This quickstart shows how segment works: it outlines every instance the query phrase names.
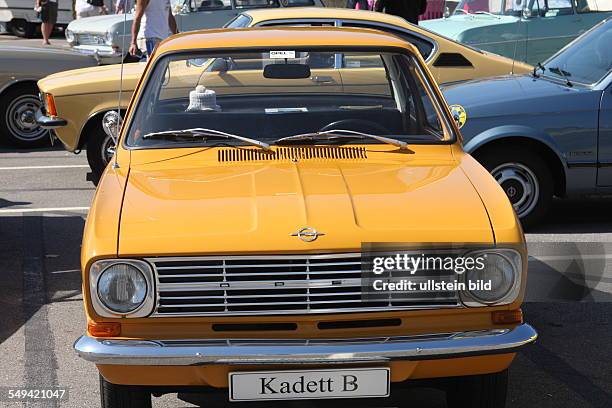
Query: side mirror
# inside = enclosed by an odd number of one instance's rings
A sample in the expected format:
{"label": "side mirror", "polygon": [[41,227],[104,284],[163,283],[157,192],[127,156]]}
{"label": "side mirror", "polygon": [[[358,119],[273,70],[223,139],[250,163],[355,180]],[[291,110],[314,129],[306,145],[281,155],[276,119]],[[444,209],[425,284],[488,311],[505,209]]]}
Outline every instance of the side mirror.
{"label": "side mirror", "polygon": [[448,6],[447,5],[444,9],[443,17],[446,18],[450,17],[451,13],[450,14],[450,10]]}
{"label": "side mirror", "polygon": [[111,137],[116,146],[117,142],[118,144],[118,139],[119,131],[121,128],[122,123],[122,119],[120,115],[117,111],[108,111],[103,117],[102,121],[102,125],[103,129],[108,136]]}
{"label": "side mirror", "polygon": [[522,12],[522,15],[524,19],[529,19],[533,17],[532,12],[530,9],[526,8],[524,8]]}

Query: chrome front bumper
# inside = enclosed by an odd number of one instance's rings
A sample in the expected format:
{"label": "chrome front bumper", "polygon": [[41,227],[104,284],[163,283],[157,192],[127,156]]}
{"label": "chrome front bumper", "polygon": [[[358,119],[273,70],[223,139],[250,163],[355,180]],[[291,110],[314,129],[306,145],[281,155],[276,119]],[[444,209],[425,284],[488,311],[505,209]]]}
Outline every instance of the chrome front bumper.
{"label": "chrome front bumper", "polygon": [[120,63],[124,55],[121,51],[118,51],[109,46],[83,45],[77,45],[72,47],[76,51],[82,54],[88,55],[92,55],[100,64],[109,64]]}
{"label": "chrome front bumper", "polygon": [[83,336],[76,341],[74,347],[78,355],[84,359],[99,364],[122,365],[162,365],[181,366],[213,364],[241,365],[246,364],[257,365],[341,363],[374,362],[384,362],[392,360],[420,360],[441,359],[481,355],[511,353],[536,340],[537,334],[533,327],[527,324],[522,324],[514,328],[425,335],[380,338],[348,339],[276,340],[271,339],[199,340],[106,340]]}

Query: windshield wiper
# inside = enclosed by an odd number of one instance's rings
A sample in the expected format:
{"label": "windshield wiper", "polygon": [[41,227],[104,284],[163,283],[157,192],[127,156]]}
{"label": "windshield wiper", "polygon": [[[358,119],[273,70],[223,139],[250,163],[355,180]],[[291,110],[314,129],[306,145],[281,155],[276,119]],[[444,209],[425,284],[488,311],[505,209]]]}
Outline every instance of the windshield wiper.
{"label": "windshield wiper", "polygon": [[573,87],[573,83],[569,80],[569,76],[572,74],[564,70],[559,67],[550,67],[547,69],[551,72],[556,73],[560,75],[565,79],[566,83],[567,86],[572,87]]}
{"label": "windshield wiper", "polygon": [[534,68],[532,74],[535,78],[539,78],[539,76],[537,73],[538,70],[541,70],[543,73],[546,69],[539,61]]}
{"label": "windshield wiper", "polygon": [[191,129],[174,130],[146,133],[142,139],[166,138],[174,136],[178,138],[182,137],[193,138],[201,138],[206,140],[211,138],[222,139],[234,139],[262,148],[263,150],[270,151],[272,150],[269,144],[261,141],[249,138],[212,129],[200,128],[189,128]]}
{"label": "windshield wiper", "polygon": [[321,140],[327,140],[327,141],[345,138],[352,139],[364,139],[369,138],[398,147],[403,150],[408,150],[408,145],[406,142],[391,138],[384,137],[356,131],[341,129],[329,130],[295,135],[281,138],[273,142],[276,144],[280,144],[310,140],[314,141]]}

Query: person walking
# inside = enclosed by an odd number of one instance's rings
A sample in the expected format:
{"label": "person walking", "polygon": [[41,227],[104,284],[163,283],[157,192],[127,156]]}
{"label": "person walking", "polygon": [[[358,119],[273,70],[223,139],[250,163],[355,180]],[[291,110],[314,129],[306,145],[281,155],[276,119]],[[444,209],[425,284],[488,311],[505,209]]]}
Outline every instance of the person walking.
{"label": "person walking", "polygon": [[76,0],[75,4],[76,18],[78,19],[87,17],[103,15],[109,13],[104,3],[104,0]]}
{"label": "person walking", "polygon": [[40,18],[42,22],[41,27],[41,32],[43,39],[43,45],[51,45],[49,40],[53,30],[54,26],[57,21],[57,15],[58,9],[57,0],[36,0],[35,6],[35,10],[40,13]]}
{"label": "person walking", "polygon": [[135,13],[132,28],[131,42],[129,52],[132,55],[136,55],[139,49],[144,52],[146,51],[146,57],[150,56],[159,42],[173,34],[178,33],[176,21],[171,11],[171,7],[170,0],[137,0]]}
{"label": "person walking", "polygon": [[121,14],[128,13],[130,9],[129,0],[117,0],[115,7],[115,10],[116,14]]}
{"label": "person walking", "polygon": [[375,11],[381,12],[384,10],[385,13],[402,17],[411,23],[418,24],[418,16],[426,12],[427,4],[427,0],[377,0]]}

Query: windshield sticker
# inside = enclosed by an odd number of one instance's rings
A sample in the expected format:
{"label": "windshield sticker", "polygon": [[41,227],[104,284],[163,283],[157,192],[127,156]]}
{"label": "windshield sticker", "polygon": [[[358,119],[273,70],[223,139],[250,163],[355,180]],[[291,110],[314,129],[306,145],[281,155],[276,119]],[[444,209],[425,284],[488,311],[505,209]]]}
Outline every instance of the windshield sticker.
{"label": "windshield sticker", "polygon": [[291,58],[291,59],[295,58],[295,51],[270,51],[270,58],[273,59],[287,59]]}

